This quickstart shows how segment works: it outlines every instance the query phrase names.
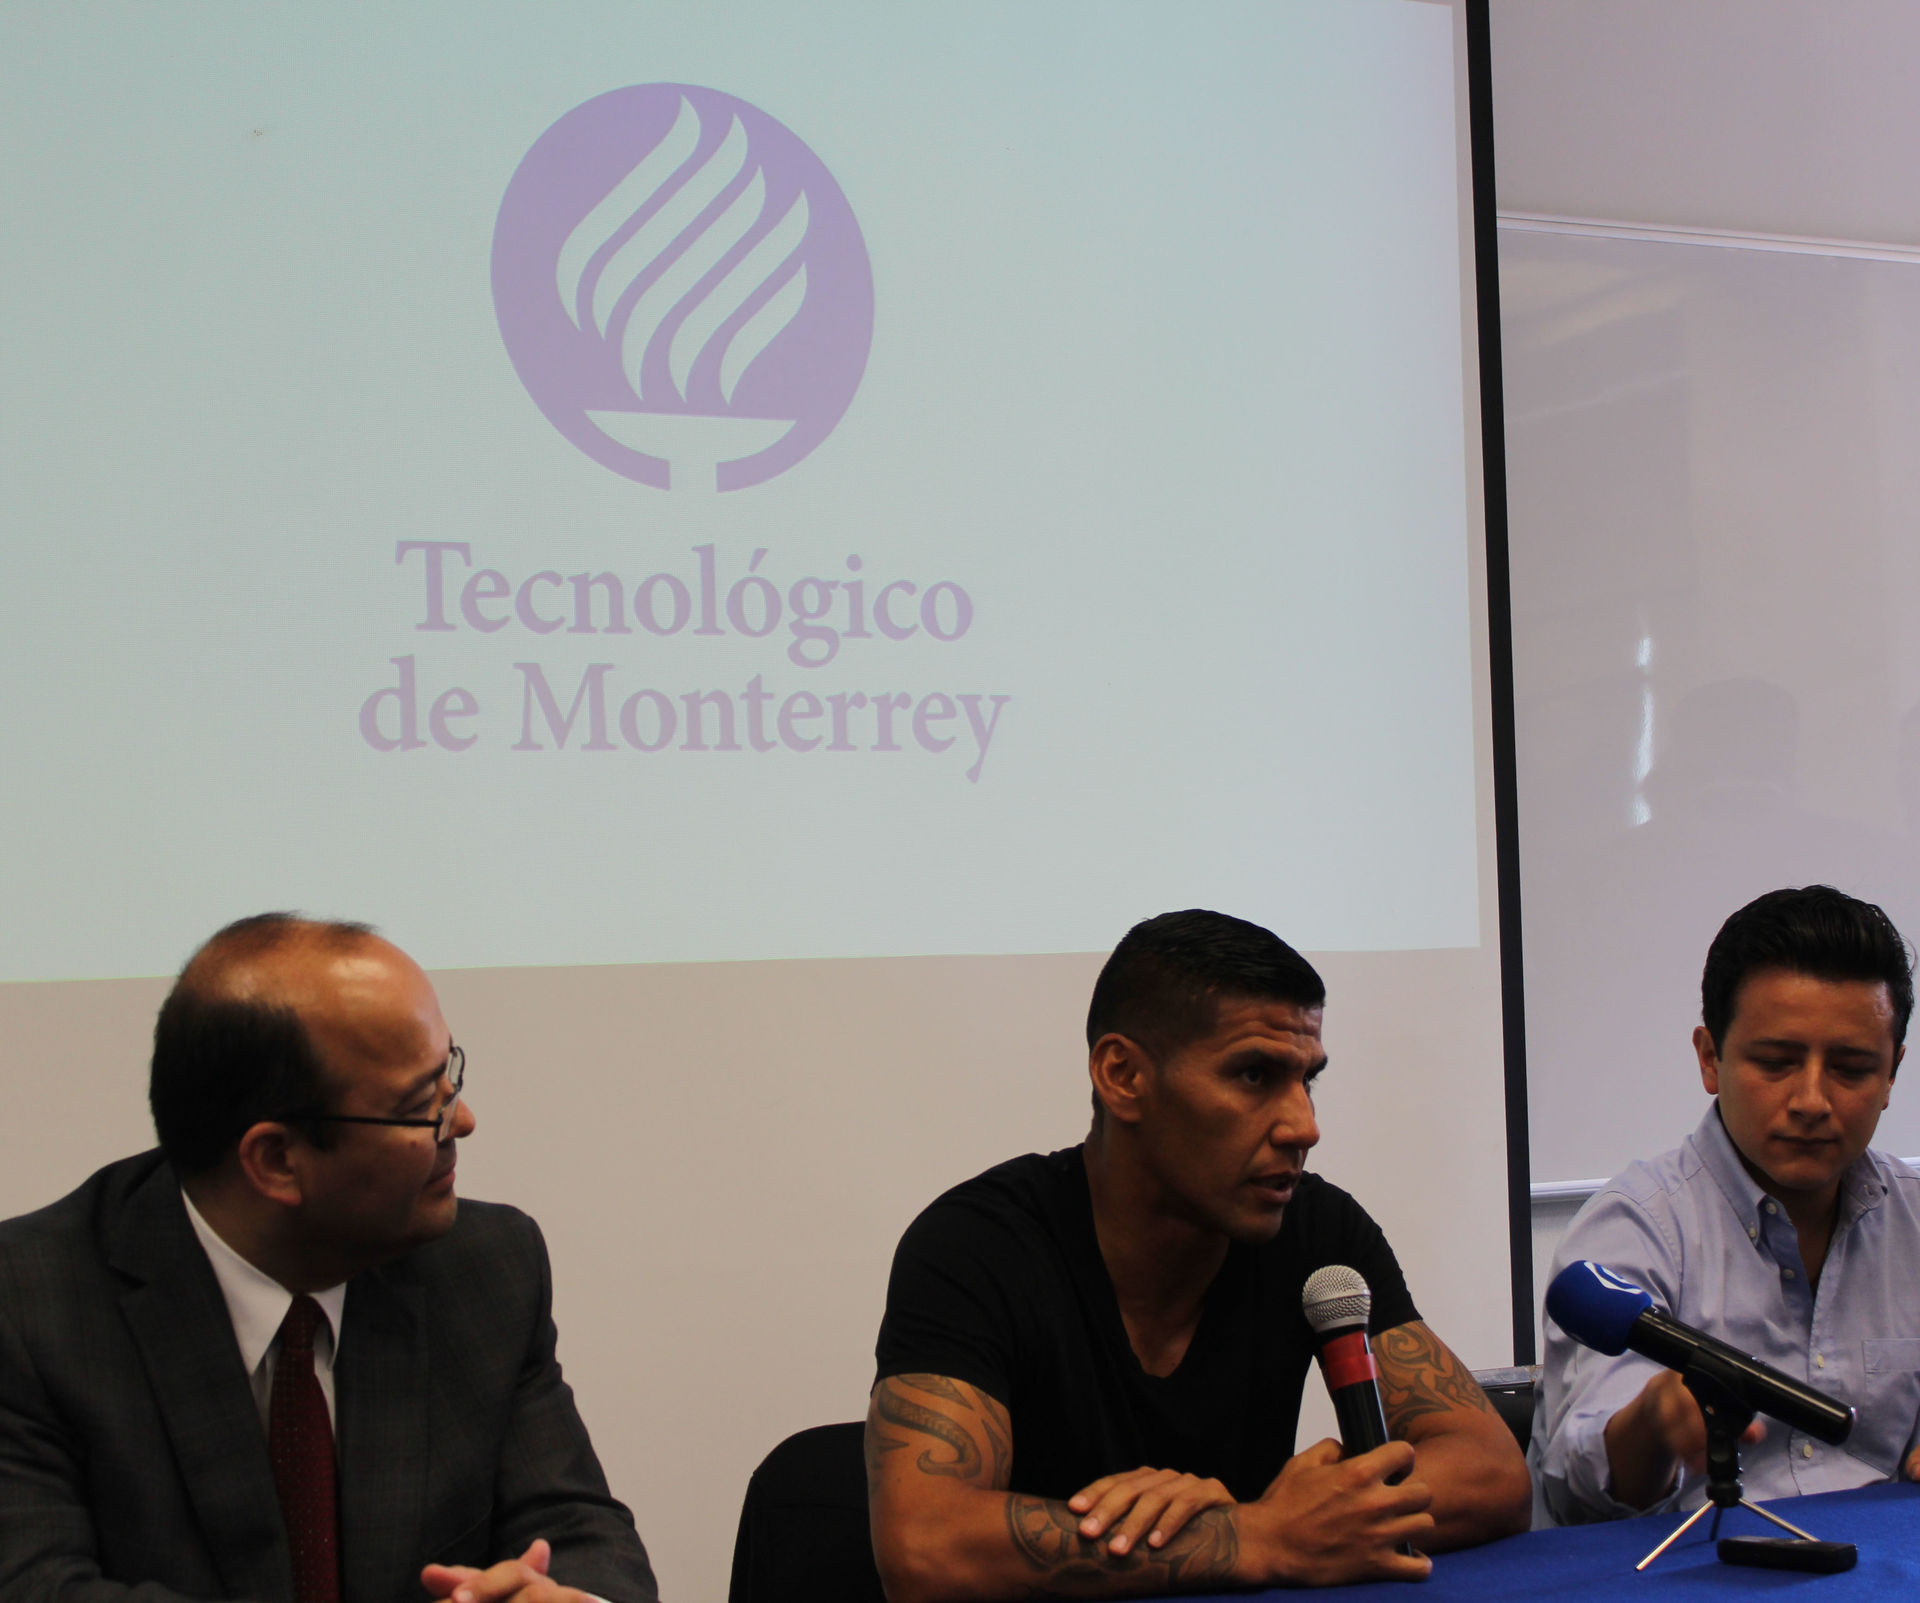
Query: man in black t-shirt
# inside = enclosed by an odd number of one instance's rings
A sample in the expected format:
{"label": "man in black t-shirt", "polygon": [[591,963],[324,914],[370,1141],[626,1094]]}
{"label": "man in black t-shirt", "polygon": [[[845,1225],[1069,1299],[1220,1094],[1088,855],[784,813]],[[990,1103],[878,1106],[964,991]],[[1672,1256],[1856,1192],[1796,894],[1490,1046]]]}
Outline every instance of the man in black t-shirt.
{"label": "man in black t-shirt", "polygon": [[[1147,921],[1123,938],[1097,981],[1087,1022],[1095,1121],[1082,1146],[1005,1163],[941,1196],[907,1230],[894,1260],[866,1438],[875,1556],[892,1602],[1063,1591],[1092,1596],[1424,1576],[1430,1561],[1405,1549],[1462,1546],[1526,1528],[1531,1494],[1518,1446],[1465,1369],[1421,1321],[1379,1227],[1340,1189],[1304,1171],[1304,1154],[1319,1138],[1309,1087],[1327,1060],[1320,1041],[1324,984],[1301,956],[1266,930],[1213,912],[1187,911]],[[1356,1268],[1373,1292],[1371,1327],[1392,1442],[1343,1462],[1330,1440],[1292,1456],[1300,1399],[1314,1346],[1300,1306],[1305,1277],[1327,1263]]]}

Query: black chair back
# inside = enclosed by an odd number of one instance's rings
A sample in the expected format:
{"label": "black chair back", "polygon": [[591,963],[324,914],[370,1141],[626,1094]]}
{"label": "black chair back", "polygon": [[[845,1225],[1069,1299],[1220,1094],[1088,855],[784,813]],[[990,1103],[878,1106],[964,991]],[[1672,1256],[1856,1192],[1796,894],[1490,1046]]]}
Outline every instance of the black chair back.
{"label": "black chair back", "polygon": [[885,1603],[872,1552],[862,1448],[863,1423],[857,1421],[805,1429],[781,1442],[753,1473],[745,1495],[732,1566],[728,1603]]}
{"label": "black chair back", "polygon": [[1523,1453],[1527,1450],[1531,1434],[1540,1368],[1535,1365],[1518,1368],[1475,1371],[1474,1376],[1496,1411],[1515,1437]]}

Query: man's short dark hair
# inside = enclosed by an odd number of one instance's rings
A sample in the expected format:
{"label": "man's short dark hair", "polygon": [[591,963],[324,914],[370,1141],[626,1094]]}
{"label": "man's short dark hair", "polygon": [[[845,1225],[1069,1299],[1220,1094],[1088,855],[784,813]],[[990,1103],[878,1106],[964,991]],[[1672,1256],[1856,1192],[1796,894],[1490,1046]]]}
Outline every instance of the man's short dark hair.
{"label": "man's short dark hair", "polygon": [[1107,1034],[1119,1034],[1137,1042],[1158,1059],[1206,1036],[1215,1028],[1221,999],[1276,1001],[1314,1008],[1325,1003],[1325,985],[1317,971],[1293,948],[1259,925],[1213,911],[1194,909],[1163,914],[1134,926],[1116,946],[1095,983],[1086,1024],[1089,1049]]}
{"label": "man's short dark hair", "polygon": [[[305,1025],[294,1008],[265,994],[236,994],[230,982],[237,969],[299,939],[343,946],[369,938],[371,927],[357,923],[310,921],[290,912],[271,912],[240,919],[219,931],[187,961],[156,1021],[148,1096],[160,1147],[179,1175],[197,1175],[215,1168],[252,1124],[291,1113],[323,1111],[326,1097],[326,1072]],[[312,1140],[323,1146],[331,1137],[331,1125],[311,1125]]]}
{"label": "man's short dark hair", "polygon": [[1745,905],[1726,920],[1710,947],[1702,977],[1702,1021],[1718,1051],[1734,1015],[1741,986],[1753,973],[1780,969],[1828,981],[1884,982],[1893,1006],[1893,1043],[1898,1048],[1904,1040],[1914,1001],[1912,955],[1903,937],[1881,908],[1824,885],[1774,890]]}

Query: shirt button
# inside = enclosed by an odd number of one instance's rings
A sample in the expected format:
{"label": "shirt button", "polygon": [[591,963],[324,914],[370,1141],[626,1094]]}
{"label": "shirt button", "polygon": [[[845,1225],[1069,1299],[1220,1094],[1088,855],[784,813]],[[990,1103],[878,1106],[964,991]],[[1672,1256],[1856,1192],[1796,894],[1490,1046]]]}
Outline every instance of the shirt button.
{"label": "shirt button", "polygon": [[1824,1369],[1825,1365],[1824,1356],[1819,1354],[1814,1354],[1814,1361],[1817,1367]]}
{"label": "shirt button", "polygon": [[1790,1267],[1782,1271],[1783,1278],[1790,1281],[1795,1279],[1795,1272]]}
{"label": "shirt button", "polygon": [[1803,1443],[1802,1450],[1802,1456],[1804,1460],[1813,1457],[1813,1450],[1812,1443]]}
{"label": "shirt button", "polygon": [[1757,1240],[1758,1231],[1756,1226],[1749,1226],[1747,1232],[1751,1240]]}
{"label": "shirt button", "polygon": [[1777,1214],[1777,1204],[1769,1199],[1764,1205],[1764,1211],[1771,1216]]}

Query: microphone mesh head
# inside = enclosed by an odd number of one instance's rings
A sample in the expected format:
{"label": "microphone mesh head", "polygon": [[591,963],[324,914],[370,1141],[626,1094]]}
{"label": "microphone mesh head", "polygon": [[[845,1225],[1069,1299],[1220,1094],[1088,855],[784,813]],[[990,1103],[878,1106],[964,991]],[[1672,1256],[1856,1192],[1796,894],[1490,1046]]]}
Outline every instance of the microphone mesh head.
{"label": "microphone mesh head", "polygon": [[1606,1355],[1617,1355],[1625,1351],[1634,1326],[1641,1314],[1654,1305],[1650,1294],[1600,1264],[1582,1260],[1568,1264],[1551,1282],[1544,1301],[1548,1315],[1573,1339]]}
{"label": "microphone mesh head", "polygon": [[1303,1289],[1303,1309],[1309,1324],[1317,1335],[1333,1329],[1366,1323],[1370,1312],[1371,1294],[1363,1276],[1345,1265],[1328,1265],[1317,1270],[1308,1278]]}

